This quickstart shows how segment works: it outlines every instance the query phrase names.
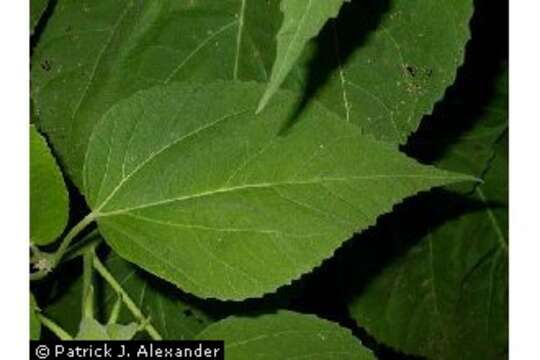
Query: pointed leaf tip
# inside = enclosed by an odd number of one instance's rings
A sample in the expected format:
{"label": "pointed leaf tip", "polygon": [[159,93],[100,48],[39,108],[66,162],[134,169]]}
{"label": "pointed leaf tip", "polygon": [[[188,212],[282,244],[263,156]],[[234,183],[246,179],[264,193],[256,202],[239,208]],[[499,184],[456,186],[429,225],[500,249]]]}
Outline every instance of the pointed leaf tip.
{"label": "pointed leaf tip", "polygon": [[280,87],[293,67],[300,57],[307,43],[318,34],[328,20],[336,17],[345,0],[327,0],[323,1],[305,0],[292,1],[282,0],[280,7],[284,17],[279,33],[277,35],[277,54],[273,65],[269,83],[257,110],[257,115],[267,105],[268,101],[276,92]]}
{"label": "pointed leaf tip", "polygon": [[[257,115],[253,115],[265,87],[260,84],[222,81],[211,84],[193,85],[179,83],[157,87],[137,94],[117,104],[100,122],[91,138],[85,166],[87,201],[97,214],[100,231],[111,246],[124,258],[200,297],[239,300],[269,293],[312,270],[335,252],[352,234],[372,226],[379,216],[392,210],[393,206],[416,193],[455,181],[457,175],[420,164],[401,153],[394,147],[362,135],[359,129],[315,103],[304,111],[286,138],[279,134],[299,98],[290,92],[279,91],[274,94],[276,106]],[[153,112],[143,111],[151,106],[157,109]],[[106,147],[102,143],[105,138],[110,140]]]}

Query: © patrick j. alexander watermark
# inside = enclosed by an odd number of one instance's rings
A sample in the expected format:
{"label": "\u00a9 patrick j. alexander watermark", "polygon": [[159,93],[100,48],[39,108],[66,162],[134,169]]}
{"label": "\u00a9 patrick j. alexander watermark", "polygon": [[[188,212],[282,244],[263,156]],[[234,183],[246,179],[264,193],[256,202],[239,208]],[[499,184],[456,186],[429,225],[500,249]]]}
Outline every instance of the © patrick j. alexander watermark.
{"label": "\u00a9 patrick j. alexander watermark", "polygon": [[224,360],[224,345],[223,341],[79,341],[55,342],[31,341],[30,346],[31,360],[38,360],[90,359],[131,359],[135,360],[140,359],[152,360],[156,359],[185,359]]}

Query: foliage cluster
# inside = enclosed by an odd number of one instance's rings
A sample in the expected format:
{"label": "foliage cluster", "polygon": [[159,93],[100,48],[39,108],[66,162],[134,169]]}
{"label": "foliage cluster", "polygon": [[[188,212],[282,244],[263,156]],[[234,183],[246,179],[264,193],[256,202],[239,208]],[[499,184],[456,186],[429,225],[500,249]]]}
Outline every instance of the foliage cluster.
{"label": "foliage cluster", "polygon": [[355,359],[423,357],[433,359],[500,359],[507,357],[508,187],[506,4],[468,0],[31,0],[31,122],[30,129],[31,205],[31,339],[224,339],[228,359],[277,359],[296,358]]}

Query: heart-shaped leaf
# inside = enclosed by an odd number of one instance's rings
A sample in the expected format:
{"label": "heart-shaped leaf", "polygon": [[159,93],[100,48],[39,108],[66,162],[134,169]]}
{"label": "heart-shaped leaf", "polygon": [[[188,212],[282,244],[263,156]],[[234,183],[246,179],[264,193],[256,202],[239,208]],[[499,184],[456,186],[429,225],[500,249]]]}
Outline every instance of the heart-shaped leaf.
{"label": "heart-shaped leaf", "polygon": [[470,178],[421,165],[399,153],[396,148],[361,135],[360,131],[317,104],[308,108],[295,126],[287,129],[289,117],[299,99],[288,92],[278,93],[266,111],[255,116],[256,104],[264,88],[258,84],[217,82],[213,84],[196,86],[180,84],[155,88],[137,94],[113,107],[98,125],[91,139],[85,166],[85,192],[102,234],[118,254],[157,275],[198,296],[226,299],[241,299],[263,295],[311,270],[332,254],[352,234],[374,224],[377,217],[408,196],[432,187]]}

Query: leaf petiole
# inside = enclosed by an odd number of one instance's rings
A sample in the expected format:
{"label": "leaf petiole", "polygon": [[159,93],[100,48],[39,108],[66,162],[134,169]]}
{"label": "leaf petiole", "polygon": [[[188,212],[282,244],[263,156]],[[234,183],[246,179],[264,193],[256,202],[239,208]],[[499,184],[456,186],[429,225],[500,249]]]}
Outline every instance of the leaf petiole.
{"label": "leaf petiole", "polygon": [[90,213],[85,217],[71,229],[63,240],[56,252],[54,254],[54,260],[53,267],[57,265],[67,250],[73,239],[83,230],[96,219],[94,213]]}
{"label": "leaf petiole", "polygon": [[113,276],[99,259],[96,255],[94,257],[93,265],[96,270],[118,294],[126,306],[137,320],[140,321],[142,325],[151,338],[155,340],[162,340],[162,337],[159,333],[148,320],[144,315],[141,310],[136,304]]}
{"label": "leaf petiole", "polygon": [[82,302],[82,309],[83,318],[88,318],[92,319],[94,316],[94,302],[93,279],[93,265],[94,253],[93,249],[89,249],[84,253],[83,258],[83,279]]}
{"label": "leaf petiole", "polygon": [[61,262],[66,262],[74,259],[85,254],[85,252],[91,248],[96,248],[103,239],[99,235],[99,231],[96,229],[93,230],[67,249],[64,256],[61,260]]}
{"label": "leaf petiole", "polygon": [[38,271],[31,274],[30,277],[31,280],[39,280],[43,278],[49,274],[58,264],[68,249],[69,246],[75,237],[90,224],[96,219],[94,213],[90,213],[85,217],[70,230],[64,238],[55,253],[40,253],[40,260],[42,263]]}
{"label": "leaf petiole", "polygon": [[107,324],[113,324],[117,322],[118,320],[121,309],[122,303],[123,303],[122,300],[121,296],[119,295],[114,305],[112,310],[108,321]]}
{"label": "leaf petiole", "polygon": [[49,329],[52,333],[56,335],[60,340],[65,341],[73,340],[73,337],[66,331],[52,320],[41,314],[37,314],[38,317],[42,325]]}

